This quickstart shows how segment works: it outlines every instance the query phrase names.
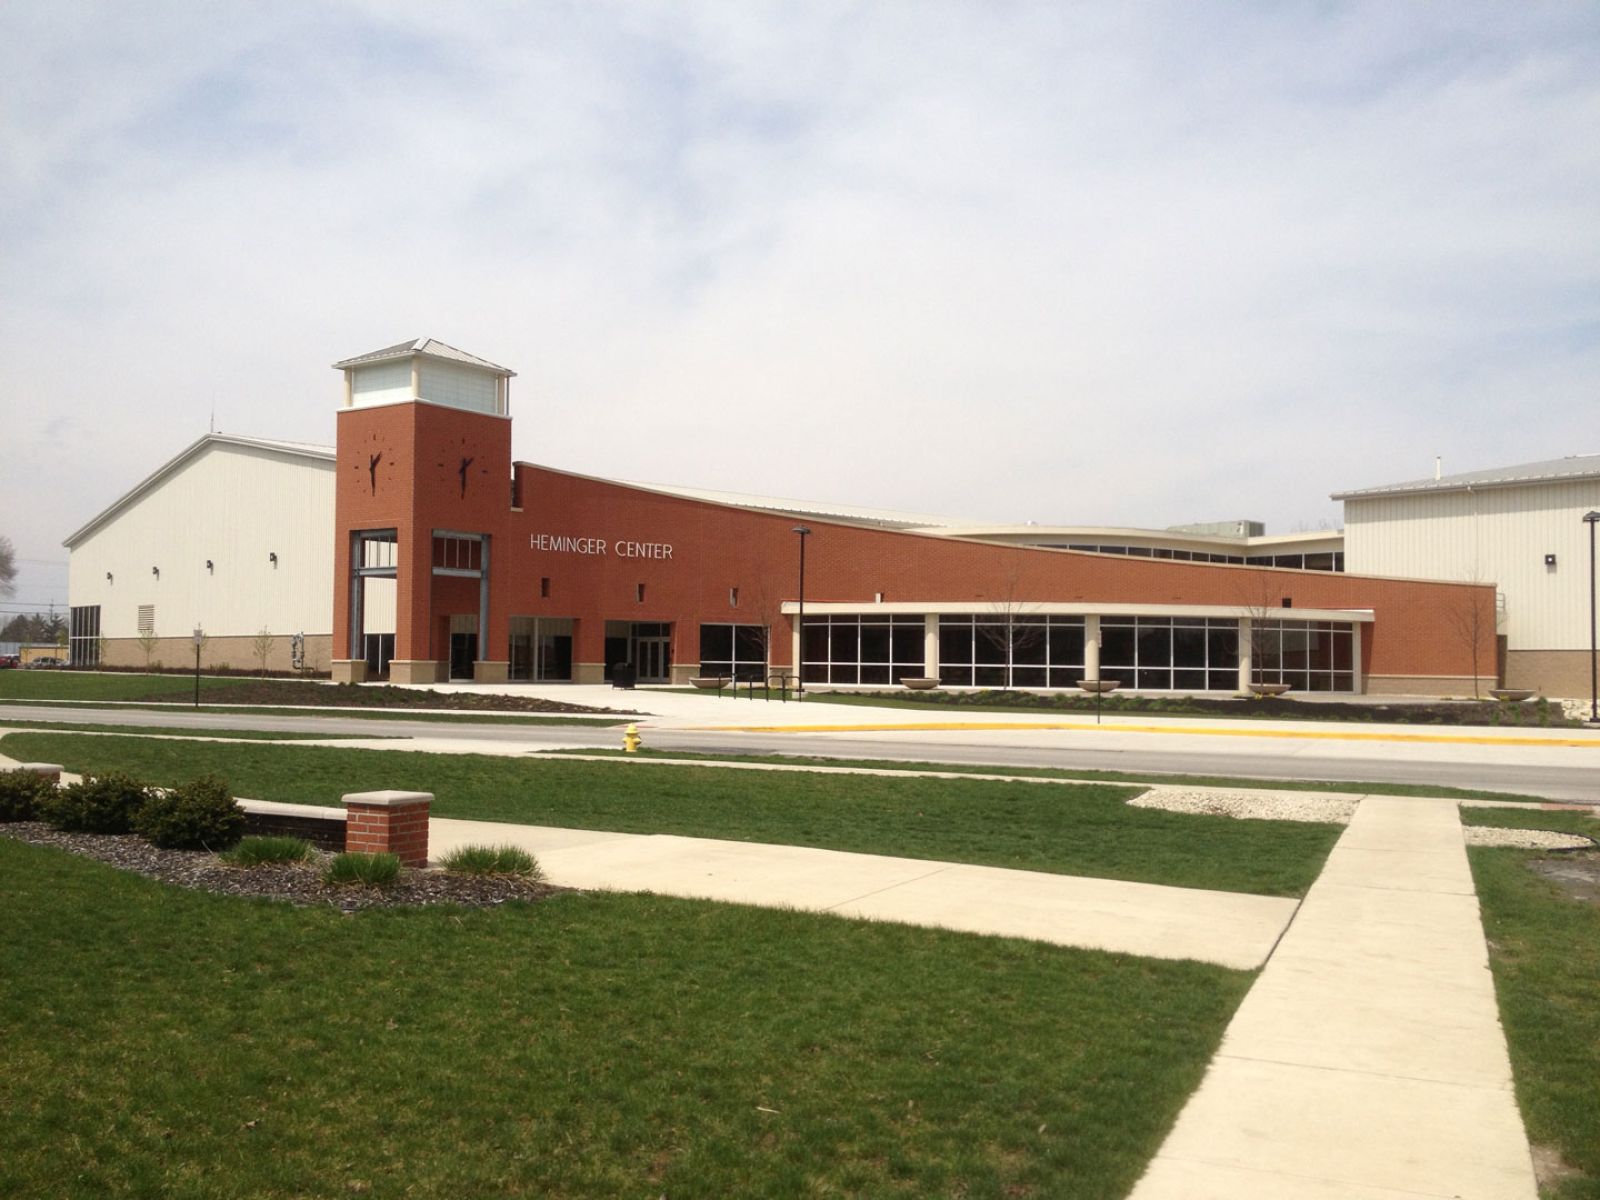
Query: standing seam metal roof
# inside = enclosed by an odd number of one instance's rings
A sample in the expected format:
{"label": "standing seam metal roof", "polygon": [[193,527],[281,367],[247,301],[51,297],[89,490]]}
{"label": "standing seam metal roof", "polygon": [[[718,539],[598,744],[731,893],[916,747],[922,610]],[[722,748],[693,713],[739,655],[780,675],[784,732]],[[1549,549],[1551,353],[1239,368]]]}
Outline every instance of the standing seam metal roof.
{"label": "standing seam metal roof", "polygon": [[1411,493],[1464,490],[1476,487],[1507,486],[1521,484],[1563,482],[1600,477],[1600,454],[1584,454],[1555,459],[1458,474],[1333,493],[1331,499],[1342,500]]}
{"label": "standing seam metal roof", "polygon": [[514,371],[463,351],[435,339],[419,338],[353,357],[333,364],[335,370],[421,355],[458,362],[490,370],[508,377],[516,376]]}

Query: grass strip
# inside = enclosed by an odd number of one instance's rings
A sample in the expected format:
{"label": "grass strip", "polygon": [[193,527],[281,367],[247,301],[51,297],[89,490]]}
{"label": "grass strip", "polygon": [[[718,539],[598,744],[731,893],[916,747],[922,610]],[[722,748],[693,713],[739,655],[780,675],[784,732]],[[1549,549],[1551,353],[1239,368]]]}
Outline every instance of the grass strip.
{"label": "grass strip", "polygon": [[1528,867],[1542,857],[1536,852],[1508,849],[1469,848],[1502,1021],[1508,1040],[1518,1101],[1531,1142],[1557,1152],[1575,1174],[1543,1180],[1540,1195],[1548,1200],[1600,1200],[1600,1108],[1595,1081],[1600,1078],[1600,1036],[1596,1032],[1596,1014],[1600,1014],[1600,889],[1592,885],[1589,899],[1578,898]]}
{"label": "grass strip", "polygon": [[1069,1197],[1108,1200],[1126,1195],[1199,1078],[1251,976],[1219,968],[773,910],[635,895],[570,895],[489,910],[395,909],[355,915],[185,892],[1,837],[0,1040],[8,1047],[0,1085],[0,1194],[16,1196],[160,1195],[174,1200],[261,1197],[661,1196]]}
{"label": "grass strip", "polygon": [[[0,671],[0,701],[44,700],[148,700],[171,695],[175,700],[194,696],[195,680],[193,674],[100,673],[73,671]],[[202,692],[209,696],[253,685],[257,680],[241,677],[201,675]]]}
{"label": "grass strip", "polygon": [[1583,835],[1592,838],[1600,838],[1600,820],[1590,813],[1573,811],[1496,808],[1463,808],[1460,813],[1464,825],[1517,829],[1545,830]]}
{"label": "grass strip", "polygon": [[404,735],[348,735],[306,732],[235,729],[224,730],[189,727],[131,726],[73,722],[4,720],[0,725],[8,729],[31,729],[112,734],[125,736],[135,732],[140,736],[161,736],[192,739],[220,738],[259,741],[296,741],[325,740],[331,737],[346,737],[363,740],[404,740]]}
{"label": "grass strip", "polygon": [[989,764],[925,762],[834,757],[688,752],[645,748],[631,754],[608,748],[565,748],[540,751],[543,756],[649,758],[713,762],[762,763],[784,766],[998,775],[1148,786],[1153,783],[1178,787],[1216,787],[1280,791],[1303,791],[1500,800],[1540,803],[1547,802],[1541,797],[1483,790],[1409,784],[1324,780],[1283,780],[1197,775],[1135,774],[1119,772]]}
{"label": "grass strip", "polygon": [[[616,727],[640,718],[624,715],[611,717],[523,714],[488,710],[469,712],[419,711],[353,707],[274,707],[202,704],[199,708],[175,703],[152,703],[14,699],[0,698],[9,704],[40,707],[68,704],[90,710],[100,707],[117,710],[168,712],[180,709],[185,712],[230,715],[404,721],[450,724],[455,723]],[[310,738],[343,735],[305,734]],[[16,726],[24,722],[6,722]],[[56,722],[39,722],[35,724],[52,724]]]}
{"label": "grass strip", "polygon": [[199,681],[199,696],[195,696],[196,679],[194,675],[70,671],[24,672],[0,671],[0,701],[105,704],[162,702],[157,708],[198,697],[203,707],[222,705],[260,712],[322,708],[349,714],[376,713],[396,714],[423,710],[446,711],[460,720],[504,715],[590,719],[606,724],[627,716],[615,717],[589,707],[546,700],[528,695],[444,692],[387,685],[332,685],[325,681],[205,674]]}
{"label": "grass strip", "polygon": [[72,771],[124,770],[158,784],[172,784],[209,771],[225,777],[237,796],[326,805],[348,792],[389,789],[431,791],[437,816],[641,833],[657,833],[804,846],[1261,894],[1302,895],[1317,874],[1341,827],[1291,822],[1249,821],[1129,808],[1130,789],[1096,784],[1066,787],[1019,783],[784,772],[738,772],[709,767],[600,763],[316,747],[203,743],[23,732],[0,740],[0,750],[14,758],[64,763]]}

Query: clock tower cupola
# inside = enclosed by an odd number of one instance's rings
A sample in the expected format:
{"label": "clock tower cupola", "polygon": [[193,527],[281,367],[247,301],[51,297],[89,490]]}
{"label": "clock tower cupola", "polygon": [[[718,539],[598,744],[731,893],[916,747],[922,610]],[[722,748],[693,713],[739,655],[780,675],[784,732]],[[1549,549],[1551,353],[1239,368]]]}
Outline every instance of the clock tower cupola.
{"label": "clock tower cupola", "polygon": [[[397,681],[432,682],[450,676],[466,651],[451,641],[470,635],[473,678],[492,679],[506,667],[492,652],[504,615],[490,613],[490,542],[510,512],[511,494],[509,387],[514,371],[426,337],[398,344],[332,364],[345,378],[336,436],[336,542],[339,558],[335,589],[335,677],[357,681],[386,673]],[[462,580],[469,574],[478,580],[476,612],[460,612]],[[447,539],[449,587],[438,582],[441,538]],[[387,625],[391,606],[393,634],[373,626]]]}

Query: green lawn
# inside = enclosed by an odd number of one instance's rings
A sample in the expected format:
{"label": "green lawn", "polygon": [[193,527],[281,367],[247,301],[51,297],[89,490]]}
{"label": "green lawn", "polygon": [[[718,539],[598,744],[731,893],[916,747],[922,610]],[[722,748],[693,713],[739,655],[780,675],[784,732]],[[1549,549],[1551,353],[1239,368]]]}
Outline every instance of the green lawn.
{"label": "green lawn", "polygon": [[387,788],[433,792],[438,816],[633,832],[655,832],[826,848],[1265,894],[1300,895],[1316,876],[1341,827],[1331,825],[1235,820],[1127,807],[1133,789],[1094,784],[1069,785],[735,771],[710,767],[599,763],[272,745],[233,745],[19,732],[0,740],[0,752],[22,760],[60,762],[73,771],[123,770],[158,784],[174,784],[203,773],[219,773],[241,797],[331,805],[344,793]]}
{"label": "green lawn", "polygon": [[490,1197],[1057,1197],[1110,1200],[1126,1195],[1202,1073],[1251,976],[1223,969],[778,911],[631,895],[578,895],[485,911],[416,908],[354,915],[185,892],[0,837],[0,1045],[0,1195],[23,1197]]}
{"label": "green lawn", "polygon": [[[114,701],[168,699],[175,701],[193,698],[195,683],[193,675],[108,673],[50,670],[0,670],[0,700],[51,700]],[[202,698],[224,703],[227,690],[255,684],[255,680],[242,677],[202,676]]]}
{"label": "green lawn", "polygon": [[1522,850],[1471,848],[1469,852],[1481,907],[1502,1021],[1508,1038],[1519,1104],[1531,1142],[1556,1149],[1578,1174],[1541,1192],[1549,1200],[1600,1200],[1600,897],[1576,898],[1527,868],[1538,854]]}

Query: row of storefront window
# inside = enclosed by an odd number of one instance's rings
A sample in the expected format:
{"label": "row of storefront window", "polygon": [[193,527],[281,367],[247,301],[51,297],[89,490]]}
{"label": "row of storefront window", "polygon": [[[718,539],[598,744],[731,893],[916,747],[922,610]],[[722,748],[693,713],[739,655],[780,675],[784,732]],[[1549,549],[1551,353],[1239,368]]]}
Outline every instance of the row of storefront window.
{"label": "row of storefront window", "polygon": [[[945,686],[1073,688],[1085,673],[1085,622],[1081,616],[965,614],[939,617],[937,676]],[[1234,618],[1105,617],[1100,622],[1100,676],[1140,690],[1236,691],[1239,684],[1239,622]],[[903,677],[924,675],[924,622],[921,616],[831,615],[807,619],[802,637],[802,676],[806,683],[852,685],[893,684]],[[1258,682],[1285,683],[1300,691],[1354,691],[1354,637],[1351,625],[1334,622],[1269,620],[1252,623],[1252,678]]]}

